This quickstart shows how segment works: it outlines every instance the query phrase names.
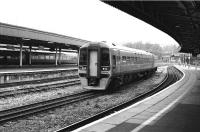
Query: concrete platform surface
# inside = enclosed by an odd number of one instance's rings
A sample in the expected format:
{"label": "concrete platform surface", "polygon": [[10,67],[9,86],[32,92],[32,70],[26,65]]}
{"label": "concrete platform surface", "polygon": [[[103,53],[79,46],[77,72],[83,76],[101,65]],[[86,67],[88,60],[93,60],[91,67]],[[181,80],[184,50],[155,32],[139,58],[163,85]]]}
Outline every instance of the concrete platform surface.
{"label": "concrete platform surface", "polygon": [[78,69],[78,67],[73,65],[69,66],[63,67],[40,67],[24,68],[14,68],[0,69],[0,74],[9,74],[16,73],[14,74],[19,73],[23,73],[38,72],[53,71],[69,70],[74,69]]}
{"label": "concrete platform surface", "polygon": [[0,85],[7,86],[3,84],[5,84],[17,82],[21,82],[37,80],[40,81],[41,79],[45,79],[54,78],[63,77],[75,74],[77,74],[78,70],[78,67],[76,66],[67,66],[65,67],[46,67],[28,68],[18,68],[0,69]]}
{"label": "concrete platform surface", "polygon": [[104,118],[87,125],[74,131],[89,132],[139,132],[137,131],[144,132],[186,132],[190,131],[191,132],[195,132],[200,131],[200,82],[199,77],[200,73],[199,69],[195,69],[194,67],[187,68],[178,66],[184,73],[184,77],[176,83],[170,86],[166,89],[156,94],[133,105],[129,107]]}

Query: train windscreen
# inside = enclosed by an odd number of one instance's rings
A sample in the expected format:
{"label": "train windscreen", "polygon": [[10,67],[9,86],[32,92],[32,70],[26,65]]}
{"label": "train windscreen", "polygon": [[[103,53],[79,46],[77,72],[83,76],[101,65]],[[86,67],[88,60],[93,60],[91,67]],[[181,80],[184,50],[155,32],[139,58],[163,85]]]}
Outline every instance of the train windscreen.
{"label": "train windscreen", "polygon": [[87,65],[87,49],[83,48],[84,49],[80,49],[80,54],[79,61],[79,65]]}
{"label": "train windscreen", "polygon": [[102,48],[101,53],[101,66],[110,66],[109,52],[109,49],[107,48]]}

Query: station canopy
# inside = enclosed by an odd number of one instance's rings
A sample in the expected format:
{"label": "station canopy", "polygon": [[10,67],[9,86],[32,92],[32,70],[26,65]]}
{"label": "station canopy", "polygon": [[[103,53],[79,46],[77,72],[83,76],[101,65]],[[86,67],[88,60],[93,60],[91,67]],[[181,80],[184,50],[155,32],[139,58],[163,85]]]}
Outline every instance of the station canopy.
{"label": "station canopy", "polygon": [[10,25],[11,24],[0,23],[0,46],[1,44],[5,44],[16,45],[23,44],[23,46],[30,46],[43,47],[47,47],[53,51],[57,48],[73,50],[78,50],[80,46],[90,42],[90,41],[85,40],[71,37],[57,34],[48,32],[41,31],[33,29],[18,26]]}
{"label": "station canopy", "polygon": [[187,53],[191,53],[196,56],[198,54],[200,54],[200,1],[181,1],[177,0],[171,1],[139,1],[120,1],[116,0],[108,1],[106,0],[102,2],[104,2],[121,10],[148,23],[157,28],[161,30],[169,35],[177,41],[181,47],[181,52]]}

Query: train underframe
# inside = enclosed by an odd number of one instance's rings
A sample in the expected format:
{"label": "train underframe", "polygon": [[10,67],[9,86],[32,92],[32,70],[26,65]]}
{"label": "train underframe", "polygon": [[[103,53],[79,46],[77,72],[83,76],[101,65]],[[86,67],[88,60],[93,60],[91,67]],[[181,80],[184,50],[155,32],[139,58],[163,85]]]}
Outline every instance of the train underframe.
{"label": "train underframe", "polygon": [[109,86],[108,85],[107,90],[112,90],[116,89],[120,86],[124,84],[127,84],[131,82],[139,79],[143,77],[148,77],[154,73],[157,69],[157,67],[152,68],[143,70],[135,71],[127,73],[117,75],[113,75],[111,78]]}
{"label": "train underframe", "polygon": [[87,77],[80,77],[80,78],[83,88],[87,89],[96,90],[113,90],[118,89],[121,85],[129,83],[143,77],[147,77],[153,74],[157,69],[156,67],[152,68],[143,70],[135,71],[127,73],[119,74],[115,74],[106,78]]}

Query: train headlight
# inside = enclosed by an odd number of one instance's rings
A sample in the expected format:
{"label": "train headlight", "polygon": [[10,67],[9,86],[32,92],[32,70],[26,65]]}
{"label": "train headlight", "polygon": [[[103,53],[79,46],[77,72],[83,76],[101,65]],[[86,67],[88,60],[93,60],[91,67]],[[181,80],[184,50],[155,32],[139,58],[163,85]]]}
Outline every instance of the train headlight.
{"label": "train headlight", "polygon": [[88,67],[84,66],[83,65],[82,70],[86,70],[87,68]]}
{"label": "train headlight", "polygon": [[104,71],[109,71],[110,69],[110,67],[101,67],[101,70]]}
{"label": "train headlight", "polygon": [[79,70],[86,70],[88,68],[85,66],[79,66]]}

